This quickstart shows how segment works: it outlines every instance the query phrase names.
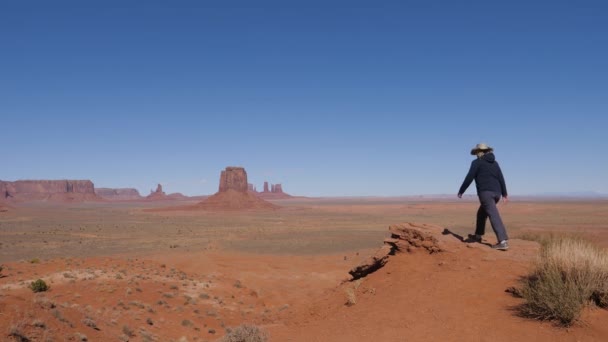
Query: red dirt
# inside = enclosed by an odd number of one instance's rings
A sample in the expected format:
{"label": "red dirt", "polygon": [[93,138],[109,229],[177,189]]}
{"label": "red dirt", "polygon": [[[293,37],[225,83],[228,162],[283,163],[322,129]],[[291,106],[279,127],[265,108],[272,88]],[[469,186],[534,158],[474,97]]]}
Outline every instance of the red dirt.
{"label": "red dirt", "polygon": [[[551,324],[518,317],[513,309],[523,301],[504,292],[507,287],[517,285],[518,278],[526,274],[531,260],[537,255],[538,247],[537,243],[519,240],[511,240],[511,251],[505,252],[493,251],[488,246],[454,243],[448,252],[429,254],[420,250],[412,254],[399,254],[392,257],[386,266],[359,281],[346,282],[319,298],[311,299],[312,304],[307,307],[292,309],[285,317],[285,324],[268,327],[274,341],[466,341],[605,341],[608,334],[608,310],[590,309],[584,313],[584,324],[567,329],[555,327]],[[353,305],[346,305],[349,296],[357,302]]]}
{"label": "red dirt", "polygon": [[[78,340],[76,333],[87,335],[89,341],[125,341],[125,331],[134,333],[132,340],[178,341],[183,336],[189,341],[215,341],[226,333],[226,328],[246,323],[258,325],[270,333],[270,341],[562,341],[608,341],[608,310],[586,309],[581,322],[567,329],[517,316],[513,309],[523,301],[504,292],[527,273],[538,251],[537,243],[514,239],[508,252],[494,251],[482,244],[463,244],[453,235],[440,235],[441,252],[429,254],[420,248],[390,256],[385,266],[359,281],[349,282],[349,271],[376,251],[354,248],[338,254],[339,249],[300,256],[288,254],[302,240],[307,249],[312,250],[317,240],[328,241],[335,247],[348,237],[337,233],[340,228],[351,237],[365,230],[386,227],[379,220],[413,216],[439,225],[467,229],[474,220],[477,203],[345,204],[326,205],[304,199],[299,203],[313,203],[305,208],[286,204],[282,211],[249,214],[195,211],[170,215],[147,215],[137,210],[123,211],[103,205],[65,209],[17,208],[1,215],[2,250],[4,269],[0,276],[0,341],[10,341],[9,333],[14,327],[34,341]],[[583,230],[606,246],[606,203],[513,203],[501,210],[516,232]],[[92,243],[101,244],[110,240],[122,249],[110,257],[66,258],[31,260],[47,246],[66,255],[87,255]],[[273,254],[267,250],[256,250],[250,254],[229,252],[232,240],[254,244],[258,240],[286,246],[289,251]],[[51,291],[35,294],[26,286],[39,277],[51,284]],[[148,244],[153,237],[164,243],[140,253],[137,248]],[[18,257],[14,246],[30,251],[27,257]],[[205,230],[211,231],[208,240],[198,236]],[[223,224],[225,220],[236,219],[232,226]],[[377,247],[381,247],[383,238],[378,237]],[[92,328],[91,319],[100,330]],[[346,306],[349,297],[355,302]]]}

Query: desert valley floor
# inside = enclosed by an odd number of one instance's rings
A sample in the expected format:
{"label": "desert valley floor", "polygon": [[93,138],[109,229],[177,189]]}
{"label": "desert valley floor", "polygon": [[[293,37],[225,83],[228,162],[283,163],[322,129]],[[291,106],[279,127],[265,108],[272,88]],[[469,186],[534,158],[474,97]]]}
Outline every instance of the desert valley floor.
{"label": "desert valley floor", "polygon": [[[608,248],[608,201],[541,201],[515,200],[499,207],[512,239],[511,251],[497,252],[482,244],[464,244],[456,238],[473,232],[477,202],[471,199],[459,201],[418,198],[385,199],[299,199],[271,201],[281,209],[250,211],[155,211],[176,202],[99,202],[66,204],[34,203],[11,206],[0,214],[0,340],[34,341],[217,341],[232,328],[245,323],[257,326],[267,332],[272,341],[608,341],[608,310],[587,309],[582,322],[568,329],[520,317],[512,309],[522,301],[504,292],[526,274],[538,252],[538,244],[529,238],[539,234],[576,234]],[[390,223],[419,222],[441,226],[453,233],[454,247],[444,253],[404,253],[393,256],[384,268],[352,283],[348,271],[381,247]],[[35,279],[43,279],[51,286],[47,292],[33,293],[27,286]],[[489,225],[485,243],[496,242]]]}

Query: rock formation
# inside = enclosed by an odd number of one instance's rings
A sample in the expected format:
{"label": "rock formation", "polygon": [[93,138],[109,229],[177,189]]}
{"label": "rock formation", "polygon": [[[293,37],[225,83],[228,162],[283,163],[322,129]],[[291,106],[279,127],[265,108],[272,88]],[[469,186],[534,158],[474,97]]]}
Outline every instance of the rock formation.
{"label": "rock formation", "polygon": [[150,193],[147,197],[146,195],[146,200],[163,200],[168,198],[163,190],[163,189],[161,184],[157,184],[156,190],[150,190]]}
{"label": "rock formation", "polygon": [[349,271],[353,280],[361,278],[383,267],[389,261],[389,256],[399,252],[406,252],[425,251],[429,253],[437,253],[445,250],[445,242],[440,240],[444,234],[445,229],[435,225],[412,223],[404,223],[389,226],[389,230],[391,237],[384,240],[384,245],[372,256],[359,265]]}
{"label": "rock formation", "polygon": [[282,185],[280,184],[270,184],[270,190],[269,187],[269,182],[265,181],[267,182],[264,182],[264,191],[259,193],[254,193],[259,197],[265,199],[287,199],[292,197],[292,196],[283,192]]}
{"label": "rock formation", "polygon": [[229,190],[246,193],[248,190],[247,173],[243,167],[228,167],[222,171],[220,177],[219,192],[225,192]]}
{"label": "rock formation", "polygon": [[140,194],[138,190],[133,188],[96,188],[95,191],[96,194],[104,199],[111,200],[137,200],[144,198]]}
{"label": "rock formation", "polygon": [[255,192],[253,193],[257,192],[257,190],[253,184],[249,183],[248,184],[248,191],[251,192]]}
{"label": "rock formation", "polygon": [[0,197],[17,201],[31,201],[40,200],[63,201],[95,201],[101,199],[96,195],[93,182],[89,180],[18,180],[20,181],[6,182],[0,181]]}
{"label": "rock formation", "polygon": [[219,191],[215,194],[194,206],[186,209],[222,210],[240,210],[261,209],[263,210],[276,209],[279,207],[257,197],[252,193],[248,191],[249,188],[247,178],[247,174],[244,168],[240,167],[228,167],[221,172],[220,179]]}

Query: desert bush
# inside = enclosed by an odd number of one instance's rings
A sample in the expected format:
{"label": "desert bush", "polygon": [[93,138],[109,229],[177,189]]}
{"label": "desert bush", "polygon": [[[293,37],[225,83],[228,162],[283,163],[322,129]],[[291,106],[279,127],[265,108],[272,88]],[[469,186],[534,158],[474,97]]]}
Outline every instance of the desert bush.
{"label": "desert bush", "polygon": [[562,325],[567,326],[579,319],[582,309],[589,303],[594,302],[599,306],[606,305],[608,293],[608,253],[604,250],[597,247],[581,239],[561,238],[554,238],[544,241],[539,258],[532,273],[524,279],[520,293],[526,302],[520,308],[520,313],[525,316],[545,320],[554,320]]}
{"label": "desert bush", "polygon": [[237,327],[232,330],[226,335],[221,339],[221,342],[265,342],[269,339],[266,333],[256,326],[248,325],[244,324]]}
{"label": "desert bush", "polygon": [[50,288],[46,283],[44,280],[40,279],[37,280],[30,283],[29,287],[32,291],[36,293],[38,292],[42,292],[46,291]]}

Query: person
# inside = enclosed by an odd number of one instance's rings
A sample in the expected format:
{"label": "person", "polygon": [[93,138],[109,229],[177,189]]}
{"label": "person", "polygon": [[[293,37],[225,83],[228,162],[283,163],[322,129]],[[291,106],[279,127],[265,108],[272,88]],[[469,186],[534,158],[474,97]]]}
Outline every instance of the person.
{"label": "person", "polygon": [[493,152],[493,148],[483,143],[479,143],[471,151],[471,155],[476,155],[477,159],[472,162],[469,170],[458,192],[458,198],[462,198],[462,196],[473,181],[475,180],[480,206],[477,213],[476,231],[474,235],[469,234],[469,240],[480,243],[485,232],[486,221],[489,216],[491,225],[497,237],[497,244],[491,246],[497,250],[507,250],[509,247],[507,233],[496,204],[499,202],[502,196],[504,203],[508,203],[508,195],[504,178],[500,167]]}

